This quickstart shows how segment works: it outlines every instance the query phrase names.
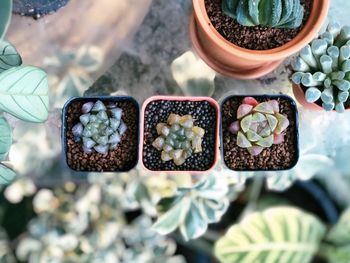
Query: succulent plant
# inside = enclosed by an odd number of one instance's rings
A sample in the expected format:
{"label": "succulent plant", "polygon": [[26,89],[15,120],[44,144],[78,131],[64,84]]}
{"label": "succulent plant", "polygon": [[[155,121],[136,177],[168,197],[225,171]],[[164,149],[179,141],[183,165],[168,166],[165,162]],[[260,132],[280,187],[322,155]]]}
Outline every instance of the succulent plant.
{"label": "succulent plant", "polygon": [[122,109],[118,108],[116,104],[113,103],[106,106],[104,103],[99,100],[95,103],[91,102],[84,103],[80,111],[83,113],[79,118],[80,122],[74,126],[73,125],[72,131],[75,141],[79,143],[82,139],[83,145],[84,153],[92,153],[94,148],[97,153],[105,154],[110,150],[116,149],[121,139],[121,137],[125,132],[127,128],[126,124],[122,120]]}
{"label": "succulent plant", "polygon": [[349,99],[350,79],[350,26],[341,27],[339,24],[331,23],[328,26],[326,31],[304,48],[302,50],[292,65],[295,72],[292,76],[293,83],[306,87],[305,97],[307,102],[313,103],[321,99],[323,108],[327,111],[335,110],[340,113],[345,111],[344,103]]}
{"label": "succulent plant", "polygon": [[289,119],[284,115],[279,113],[279,104],[277,100],[271,100],[259,103],[253,97],[245,97],[243,100],[237,111],[237,121],[234,121],[229,127],[229,131],[237,135],[237,145],[242,148],[247,148],[247,149],[251,155],[255,156],[260,154],[264,148],[268,148],[275,144],[283,143],[285,131],[289,125]]}
{"label": "succulent plant", "polygon": [[187,158],[191,156],[193,152],[196,153],[202,152],[202,139],[205,133],[204,129],[194,125],[194,120],[191,115],[180,116],[176,114],[170,114],[167,120],[167,123],[158,123],[156,128],[159,136],[155,140],[152,144],[157,150],[161,151],[161,158],[164,162],[168,161],[173,160],[176,165],[182,165]]}
{"label": "succulent plant", "polygon": [[255,26],[259,25],[277,28],[296,28],[300,26],[303,20],[304,14],[304,9],[299,0],[222,0],[222,6],[223,12],[227,15],[237,20],[237,22],[244,26]]}

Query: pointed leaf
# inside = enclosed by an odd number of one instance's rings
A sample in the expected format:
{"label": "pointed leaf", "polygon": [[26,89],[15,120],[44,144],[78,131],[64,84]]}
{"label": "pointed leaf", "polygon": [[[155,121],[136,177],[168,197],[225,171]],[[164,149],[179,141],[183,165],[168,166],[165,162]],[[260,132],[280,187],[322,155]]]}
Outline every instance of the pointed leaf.
{"label": "pointed leaf", "polygon": [[47,120],[48,116],[48,106],[49,102],[48,93],[48,81],[46,73],[41,69],[31,66],[18,66],[10,69],[0,74],[0,110],[5,111],[24,121],[35,122],[43,122]]}
{"label": "pointed leaf", "polygon": [[278,122],[278,120],[272,115],[268,115],[267,113],[266,117],[268,121],[269,126],[272,132],[273,131],[276,129]]}
{"label": "pointed leaf", "polygon": [[287,129],[290,123],[287,117],[284,115],[278,113],[275,115],[278,121],[278,124],[275,131],[276,134],[280,134],[281,133]]}
{"label": "pointed leaf", "polygon": [[237,112],[237,119],[241,119],[242,118],[251,112],[253,108],[253,106],[248,104],[241,104],[238,109]]}
{"label": "pointed leaf", "polygon": [[185,240],[186,241],[197,238],[204,234],[206,232],[208,225],[199,208],[194,202],[191,202],[191,205],[186,216],[184,220],[184,222],[180,227],[180,231]]}
{"label": "pointed leaf", "polygon": [[249,129],[251,125],[252,121],[252,115],[249,115],[245,117],[241,120],[240,125],[243,131],[243,132],[247,132]]}
{"label": "pointed leaf", "polygon": [[12,144],[12,130],[6,119],[2,117],[0,117],[0,160],[4,160],[4,159],[9,151]]}
{"label": "pointed leaf", "polygon": [[251,142],[250,142],[242,132],[238,132],[237,137],[237,145],[242,148],[247,148],[252,146]]}
{"label": "pointed leaf", "polygon": [[270,136],[263,138],[256,143],[258,145],[262,147],[267,148],[272,146],[274,141],[274,137],[275,136],[271,135]]}
{"label": "pointed leaf", "polygon": [[314,216],[297,209],[289,207],[277,207],[268,209],[262,212],[258,212],[251,214],[244,218],[242,222],[231,227],[224,237],[220,238],[215,245],[215,254],[222,263],[265,262],[278,263],[283,257],[283,262],[300,263],[309,263],[313,258],[317,250],[325,232],[325,226]]}
{"label": "pointed leaf", "polygon": [[258,104],[253,110],[257,112],[272,114],[274,113],[274,110],[271,104],[267,102],[261,102],[263,103]]}
{"label": "pointed leaf", "polygon": [[5,41],[0,42],[0,73],[13,67],[19,66],[22,64],[22,60],[15,47],[13,46],[9,43]]}
{"label": "pointed leaf", "polygon": [[14,181],[16,177],[16,173],[13,170],[1,163],[0,164],[0,185],[7,185]]}
{"label": "pointed leaf", "polygon": [[250,130],[249,129],[246,133],[246,137],[247,137],[249,141],[254,142],[258,141],[262,139],[262,137],[255,132]]}

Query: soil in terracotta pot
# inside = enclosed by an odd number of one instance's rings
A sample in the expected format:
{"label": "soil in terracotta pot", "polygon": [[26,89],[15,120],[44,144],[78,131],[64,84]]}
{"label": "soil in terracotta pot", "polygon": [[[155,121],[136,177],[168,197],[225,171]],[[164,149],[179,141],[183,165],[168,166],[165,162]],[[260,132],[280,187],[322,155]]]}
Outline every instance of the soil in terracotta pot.
{"label": "soil in terracotta pot", "polygon": [[211,22],[215,29],[226,39],[232,43],[246,49],[257,50],[266,50],[276,48],[281,46],[292,40],[303,28],[309,18],[312,7],[313,0],[301,0],[301,3],[304,7],[305,12],[303,22],[299,28],[293,29],[286,29],[272,28],[261,26],[255,26],[251,27],[243,26],[234,19],[224,14],[221,7],[222,0],[205,0],[206,9]]}
{"label": "soil in terracotta pot", "polygon": [[[228,129],[229,125],[236,120],[237,110],[244,97],[240,96],[228,98],[222,105],[222,129],[223,143],[224,161],[228,168],[235,170],[281,170],[291,168],[297,160],[298,156],[298,151],[297,132],[295,112],[295,106],[291,105],[290,101],[285,98],[278,98],[280,106],[280,113],[286,115],[290,121],[290,125],[285,132],[284,141],[283,143],[266,148],[257,156],[253,156],[244,148],[237,147],[236,139],[237,135],[231,133]],[[269,101],[268,97],[254,97],[258,102]]]}
{"label": "soil in terracotta pot", "polygon": [[[344,104],[345,109],[350,109],[350,97]],[[315,103],[321,107],[322,107],[322,105],[323,103],[321,99],[320,99],[315,102]],[[304,95],[305,93],[308,88],[309,87],[306,87],[301,84],[301,87],[304,92]]]}
{"label": "soil in terracotta pot", "polygon": [[[66,151],[67,162],[70,168],[74,170],[81,171],[112,172],[123,171],[127,171],[133,168],[137,164],[138,158],[138,136],[139,118],[137,105],[130,101],[125,101],[117,102],[117,106],[123,110],[122,120],[124,121],[127,127],[126,131],[122,136],[117,148],[115,150],[111,150],[106,154],[101,154],[94,151],[92,153],[88,154],[83,151],[82,142],[74,142],[74,137],[72,133],[72,127],[79,122],[79,118],[81,114],[81,108],[83,104],[89,101],[97,102],[94,100],[88,99],[90,100],[79,101],[75,101],[68,105],[66,120]],[[102,100],[104,103],[109,102],[113,102],[115,101]]]}
{"label": "soil in terracotta pot", "polygon": [[[144,127],[143,160],[144,166],[150,170],[157,171],[163,170],[166,171],[179,171],[183,170],[190,171],[204,171],[210,169],[214,162],[215,158],[216,126],[216,108],[206,101],[181,101],[157,100],[149,103],[146,108],[144,114],[145,122]],[[166,122],[171,113],[177,114],[181,116],[189,114],[195,119],[195,125],[205,129],[205,134],[202,143],[202,153],[194,153],[188,158],[186,160],[184,164],[177,166],[172,160],[165,162],[161,160],[161,152],[152,146],[153,141],[158,137],[156,129],[156,125],[161,122]]]}

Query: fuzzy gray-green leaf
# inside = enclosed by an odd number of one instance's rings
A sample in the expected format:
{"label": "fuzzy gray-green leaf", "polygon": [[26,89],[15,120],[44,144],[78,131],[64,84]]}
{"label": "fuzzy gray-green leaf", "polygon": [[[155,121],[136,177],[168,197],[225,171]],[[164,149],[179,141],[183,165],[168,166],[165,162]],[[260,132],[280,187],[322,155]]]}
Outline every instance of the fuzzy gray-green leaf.
{"label": "fuzzy gray-green leaf", "polygon": [[0,42],[0,73],[13,67],[19,66],[22,64],[22,60],[15,47],[9,43],[5,41]]}
{"label": "fuzzy gray-green leaf", "polygon": [[0,74],[0,110],[7,112],[22,120],[32,122],[43,122],[47,120],[48,116],[48,106],[49,102],[48,91],[48,83],[47,74],[41,69],[31,66],[18,66],[10,69]]}
{"label": "fuzzy gray-green leaf", "polygon": [[0,117],[0,160],[4,160],[4,159],[9,151],[12,144],[12,130],[6,119],[2,117]]}

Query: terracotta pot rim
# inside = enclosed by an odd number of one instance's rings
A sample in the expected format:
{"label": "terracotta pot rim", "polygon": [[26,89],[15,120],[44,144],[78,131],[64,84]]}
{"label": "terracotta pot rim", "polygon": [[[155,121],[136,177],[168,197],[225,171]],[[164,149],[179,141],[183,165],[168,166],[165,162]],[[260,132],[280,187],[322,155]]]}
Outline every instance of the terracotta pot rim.
{"label": "terracotta pot rim", "polygon": [[[189,173],[193,175],[201,175],[209,172],[213,170],[216,166],[218,162],[219,148],[220,124],[220,109],[219,105],[217,101],[210,97],[200,96],[168,96],[156,95],[158,96],[153,96],[144,101],[141,110],[140,130],[139,149],[139,158],[142,168],[150,172],[157,173],[166,173],[172,175],[182,174],[185,173]],[[144,134],[145,117],[144,113],[146,108],[149,103],[157,100],[161,100],[182,101],[208,101],[215,108],[216,112],[216,117],[217,121],[215,131],[215,145],[214,160],[210,168],[204,171],[194,171],[184,170],[180,171],[162,170],[151,170],[146,167],[144,163],[143,156]]]}
{"label": "terracotta pot rim", "polygon": [[321,28],[327,15],[330,3],[330,0],[314,0],[313,3],[309,19],[297,36],[287,43],[277,48],[261,51],[246,49],[238,46],[225,39],[213,26],[209,18],[205,7],[204,0],[192,0],[194,13],[197,23],[200,23],[207,37],[218,44],[225,51],[239,57],[256,61],[277,60],[283,59],[299,51],[305,46],[317,35]]}
{"label": "terracotta pot rim", "polygon": [[[292,86],[292,88],[294,96],[296,99],[304,108],[315,111],[325,111],[322,106],[319,105],[315,103],[310,103],[306,101],[305,96],[304,90],[300,87],[302,86],[293,83]],[[345,109],[346,111],[350,111],[350,107]],[[331,111],[336,112],[334,109]]]}
{"label": "terracotta pot rim", "polygon": [[190,18],[189,29],[190,36],[192,43],[193,47],[200,58],[208,65],[217,72],[225,76],[243,80],[257,79],[269,73],[277,68],[283,61],[283,59],[271,62],[263,65],[259,67],[253,69],[243,70],[234,70],[229,68],[218,62],[207,54],[201,44],[197,34],[196,23],[193,13]]}

